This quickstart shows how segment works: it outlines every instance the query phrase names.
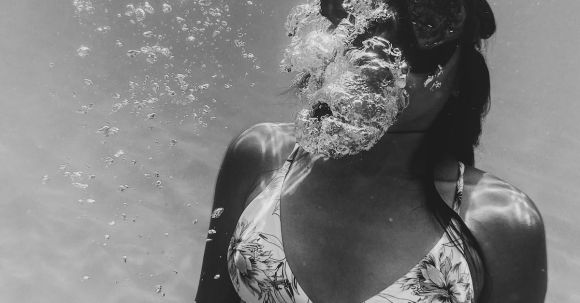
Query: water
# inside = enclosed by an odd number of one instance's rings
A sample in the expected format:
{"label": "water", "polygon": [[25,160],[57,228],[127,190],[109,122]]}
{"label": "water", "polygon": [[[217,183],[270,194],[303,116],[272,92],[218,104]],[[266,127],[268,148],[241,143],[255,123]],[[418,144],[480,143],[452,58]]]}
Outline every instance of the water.
{"label": "water", "polygon": [[[0,11],[0,81],[2,118],[0,122],[0,182],[1,290],[5,302],[191,302],[196,290],[201,258],[212,210],[211,199],[218,166],[229,140],[244,128],[262,121],[292,121],[294,99],[278,95],[291,82],[291,76],[277,72],[287,40],[282,22],[295,1],[148,1],[55,1],[9,0]],[[478,155],[479,166],[509,181],[529,194],[537,203],[545,218],[548,235],[550,284],[547,302],[579,302],[580,292],[575,285],[580,267],[580,225],[574,217],[580,207],[574,203],[579,194],[580,168],[576,154],[580,149],[579,128],[575,114],[580,111],[576,81],[580,72],[580,64],[576,57],[579,2],[550,0],[539,2],[521,0],[493,3],[500,29],[487,48],[492,74],[493,102]],[[90,49],[84,57],[77,52],[83,46]],[[147,31],[154,33],[150,38],[142,35]]]}

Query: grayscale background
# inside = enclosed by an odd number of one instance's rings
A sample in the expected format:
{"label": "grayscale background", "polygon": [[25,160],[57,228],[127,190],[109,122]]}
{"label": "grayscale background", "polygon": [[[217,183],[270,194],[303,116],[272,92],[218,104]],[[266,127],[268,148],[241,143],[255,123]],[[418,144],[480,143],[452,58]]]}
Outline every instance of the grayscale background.
{"label": "grayscale background", "polygon": [[[107,0],[1,0],[0,23],[0,302],[192,302],[196,291],[218,166],[230,139],[255,122],[291,121],[297,102],[293,97],[280,95],[291,79],[277,70],[287,40],[282,26],[288,12],[297,0],[186,0],[148,1],[153,11],[143,1]],[[580,99],[579,20],[580,2],[575,0],[513,0],[491,2],[498,21],[498,33],[488,44],[487,58],[492,72],[492,108],[487,119],[477,161],[478,166],[510,182],[531,196],[542,212],[546,224],[549,259],[549,290],[546,302],[579,302],[580,242],[579,204],[580,188],[580,130],[579,121]],[[126,14],[126,5],[131,3],[136,9]],[[163,12],[163,2],[173,7]],[[138,49],[133,59],[126,53]]]}

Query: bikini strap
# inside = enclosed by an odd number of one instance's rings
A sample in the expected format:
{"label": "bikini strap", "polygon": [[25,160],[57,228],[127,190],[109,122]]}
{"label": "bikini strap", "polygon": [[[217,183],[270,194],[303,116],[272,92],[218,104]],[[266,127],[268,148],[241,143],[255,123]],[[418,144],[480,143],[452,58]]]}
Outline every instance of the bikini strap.
{"label": "bikini strap", "polygon": [[454,198],[453,203],[453,210],[458,213],[459,213],[461,205],[463,195],[464,181],[464,177],[465,165],[461,162],[459,160],[458,165],[458,169],[459,175],[458,179],[456,183],[456,189]]}
{"label": "bikini strap", "polygon": [[286,174],[287,174],[290,167],[295,158],[299,148],[299,144],[297,143],[296,143],[292,151],[288,157],[287,158],[283,165],[280,169],[278,173],[278,177],[280,178],[284,178],[285,180]]}
{"label": "bikini strap", "polygon": [[286,161],[289,162],[287,161],[291,162],[295,160],[294,159],[297,153],[300,146],[298,143],[295,143],[295,145],[292,152],[291,152]]}

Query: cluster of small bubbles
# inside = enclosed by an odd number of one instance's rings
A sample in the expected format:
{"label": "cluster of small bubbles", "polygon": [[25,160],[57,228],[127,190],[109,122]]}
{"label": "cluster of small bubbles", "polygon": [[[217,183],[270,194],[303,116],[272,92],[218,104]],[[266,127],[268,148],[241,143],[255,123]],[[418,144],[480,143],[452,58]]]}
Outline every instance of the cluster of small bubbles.
{"label": "cluster of small bubbles", "polygon": [[125,8],[125,12],[124,15],[128,17],[135,17],[136,22],[143,22],[146,18],[147,14],[151,15],[155,13],[155,10],[151,4],[147,1],[142,4],[137,6],[131,3],[127,4]]}
{"label": "cluster of small bubbles", "polygon": [[178,83],[181,90],[184,91],[188,89],[189,85],[185,80],[185,78],[188,76],[184,74],[176,74],[175,78]]}
{"label": "cluster of small bubbles", "polygon": [[[157,124],[164,123],[160,117],[166,118],[164,106],[175,104],[187,107],[180,122],[192,120],[194,131],[198,131],[199,127],[207,127],[210,121],[216,119],[213,111],[217,102],[213,97],[216,90],[233,88],[234,78],[226,69],[232,67],[228,60],[220,61],[219,50],[232,47],[237,60],[244,62],[247,66],[245,78],[253,78],[248,73],[257,73],[261,67],[255,52],[250,43],[251,36],[246,33],[246,25],[239,25],[232,17],[230,5],[223,1],[202,0],[170,2],[166,0],[157,2],[141,0],[126,1],[114,12],[110,12],[111,1],[72,0],[78,12],[91,12],[91,22],[81,23],[92,38],[96,36],[111,44],[111,50],[122,58],[127,56],[123,63],[137,68],[137,73],[123,81],[129,86],[114,94],[107,106],[111,106],[111,114],[126,110],[133,114],[142,116],[147,126],[153,130]],[[102,155],[100,161],[107,167],[120,164],[130,160],[122,149],[116,148],[109,154]],[[104,121],[95,127],[97,133],[105,137],[117,135],[120,129]],[[105,85],[94,75],[84,75],[84,84],[89,87]],[[101,55],[96,51],[92,53],[88,46],[82,45],[77,50],[78,57],[84,58],[90,55]],[[179,142],[175,139],[171,139],[168,144],[162,140],[156,139],[156,144],[162,148],[175,147]],[[261,4],[250,1],[241,1],[242,5],[247,6],[250,16]],[[133,30],[133,39],[122,38],[117,31],[126,28]],[[77,112],[85,115],[93,108],[93,104],[83,105]],[[118,20],[110,24],[98,15],[102,11],[106,17],[117,16]],[[150,179],[150,186],[163,187],[162,181],[158,179]],[[119,190],[123,192],[130,188],[126,185],[120,185]],[[79,184],[93,184],[85,180],[77,180]],[[137,160],[131,160],[132,165],[137,165]],[[188,54],[187,58],[183,59],[183,54]],[[219,217],[221,213],[212,215]],[[146,164],[139,162],[141,167]],[[94,79],[96,84],[88,78]]]}
{"label": "cluster of small bubbles", "polygon": [[84,45],[81,45],[77,50],[77,55],[82,58],[87,57],[89,54],[91,50],[90,48]]}
{"label": "cluster of small bubbles", "polygon": [[41,182],[43,185],[48,183],[49,179],[50,180],[48,175],[44,175],[41,180]]}
{"label": "cluster of small bubbles", "polygon": [[76,113],[81,114],[86,114],[91,110],[92,110],[94,106],[95,105],[91,103],[91,104],[86,105],[82,105],[79,109],[76,110]]}
{"label": "cluster of small bubbles", "polygon": [[[170,59],[172,57],[172,53],[168,47],[163,47],[159,45],[155,45],[153,46],[144,46],[139,50],[128,50],[126,55],[130,58],[135,58],[139,56],[139,55],[143,55],[148,63],[152,64],[158,61],[158,56],[160,55]],[[150,37],[154,36],[153,31],[147,31],[142,34],[146,37]]]}
{"label": "cluster of small bubbles", "polygon": [[95,29],[96,32],[104,34],[109,33],[107,32],[111,31],[111,26],[105,25],[107,26],[100,26]]}
{"label": "cluster of small bubbles", "polygon": [[431,92],[432,91],[433,91],[440,88],[442,84],[441,83],[438,79],[442,76],[443,72],[443,67],[440,65],[438,65],[437,69],[434,73],[434,74],[428,76],[424,83],[424,87],[429,88]]}
{"label": "cluster of small bubbles", "polygon": [[62,176],[63,174],[63,177],[69,178],[72,186],[78,189],[85,190],[89,187],[88,181],[94,179],[89,176],[85,173],[81,171],[67,171],[66,168],[66,164],[62,164],[59,169],[63,171]]}
{"label": "cluster of small bubbles", "polygon": [[109,125],[105,125],[97,130],[97,133],[99,133],[106,137],[117,134],[119,132],[119,128],[110,126]]}
{"label": "cluster of small bubbles", "polygon": [[109,167],[115,163],[115,159],[112,157],[108,156],[103,159],[106,167]]}
{"label": "cluster of small bubbles", "polygon": [[76,13],[79,14],[86,13],[91,14],[93,13],[95,9],[91,0],[73,0],[73,4],[76,10]]}
{"label": "cluster of small bubbles", "polygon": [[112,107],[112,112],[116,112],[118,111],[129,104],[129,101],[126,99],[125,98],[122,102],[118,102],[113,104]]}

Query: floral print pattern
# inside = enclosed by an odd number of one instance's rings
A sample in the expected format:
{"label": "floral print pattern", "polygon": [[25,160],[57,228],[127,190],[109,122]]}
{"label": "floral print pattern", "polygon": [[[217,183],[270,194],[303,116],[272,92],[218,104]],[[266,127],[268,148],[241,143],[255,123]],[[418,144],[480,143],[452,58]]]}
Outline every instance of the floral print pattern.
{"label": "floral print pattern", "polygon": [[228,251],[228,267],[230,276],[234,285],[238,291],[243,287],[247,290],[260,302],[268,303],[289,302],[295,302],[296,285],[291,282],[291,274],[287,272],[287,265],[285,259],[276,257],[283,254],[282,244],[279,238],[273,235],[255,231],[246,220],[241,220],[238,225],[235,235],[231,239]]}
{"label": "floral print pattern", "polygon": [[[227,257],[229,275],[235,288],[243,302],[252,303],[312,303],[300,286],[293,274],[285,257],[282,241],[279,213],[280,209],[280,194],[283,182],[291,162],[287,161],[275,178],[248,206],[241,215],[229,245]],[[457,247],[458,239],[454,239],[452,232],[448,231],[425,257],[404,276],[378,294],[362,303],[471,303],[473,299],[473,289],[471,277],[467,262]],[[464,166],[460,163],[460,177],[458,182],[454,208],[458,209],[462,190],[462,178]]]}

